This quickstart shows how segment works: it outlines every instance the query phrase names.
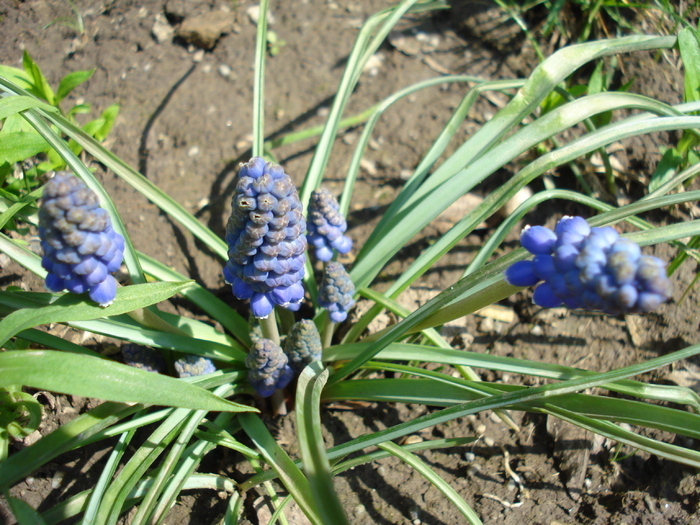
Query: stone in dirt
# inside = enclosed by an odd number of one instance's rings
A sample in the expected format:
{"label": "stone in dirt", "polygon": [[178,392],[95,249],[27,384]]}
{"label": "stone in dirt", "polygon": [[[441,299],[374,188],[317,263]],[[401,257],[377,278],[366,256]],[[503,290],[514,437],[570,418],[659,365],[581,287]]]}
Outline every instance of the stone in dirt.
{"label": "stone in dirt", "polygon": [[213,49],[219,39],[222,35],[231,31],[234,18],[234,14],[222,11],[212,11],[201,15],[185,19],[176,31],[176,35],[188,43],[207,50]]}

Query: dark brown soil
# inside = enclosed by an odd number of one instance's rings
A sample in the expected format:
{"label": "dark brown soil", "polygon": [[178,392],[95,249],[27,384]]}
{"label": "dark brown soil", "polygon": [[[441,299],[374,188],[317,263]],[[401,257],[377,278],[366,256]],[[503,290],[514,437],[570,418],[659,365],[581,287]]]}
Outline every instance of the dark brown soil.
{"label": "dark brown soil", "polygon": [[[0,63],[21,66],[22,50],[27,49],[54,86],[69,71],[96,68],[94,76],[71,96],[67,105],[81,98],[93,105],[92,118],[113,102],[121,104],[120,116],[106,145],[218,232],[223,233],[234,170],[250,153],[254,27],[245,12],[252,2],[133,0],[76,0],[86,30],[79,36],[63,24],[46,25],[72,13],[65,0],[6,1],[1,5]],[[696,522],[700,503],[700,474],[677,464],[622,447],[617,455],[613,444],[547,421],[544,416],[513,413],[521,431],[510,430],[497,418],[487,413],[427,431],[419,437],[480,436],[473,446],[420,455],[471,504],[486,525],[572,525],[576,524],[685,525]],[[697,272],[697,264],[687,261],[675,275],[675,300],[652,315],[621,318],[561,311],[538,311],[523,294],[503,304],[517,314],[511,324],[471,315],[454,342],[456,347],[604,371],[700,343],[697,307],[700,293],[694,289],[681,304],[678,300]],[[286,44],[267,64],[266,129],[271,135],[319,124],[334,93],[358,28],[369,15],[390,2],[367,0],[337,3],[308,0],[294,2],[272,1],[273,29]],[[458,18],[443,14],[410,18],[401,26],[418,52],[408,55],[389,45],[382,46],[377,70],[363,77],[349,106],[349,114],[358,113],[404,86],[447,72],[465,73],[491,79],[527,76],[534,66],[533,54],[524,39],[489,41],[466,32]],[[376,146],[365,155],[377,169],[363,172],[350,213],[350,233],[358,246],[366,239],[382,207],[391,201],[402,181],[402,171],[414,168],[465,93],[465,87],[454,85],[418,92],[385,114],[375,133]],[[465,522],[453,506],[419,474],[397,460],[385,460],[346,472],[335,483],[352,523],[422,523],[450,525]],[[156,208],[110,172],[97,172],[116,204],[137,249],[168,264],[233,302],[222,280],[219,261]],[[63,455],[11,491],[42,511],[95,481],[108,445]],[[211,51],[200,52],[175,38],[158,43],[151,34],[157,16],[165,20],[166,2],[173,22],[174,6],[183,5],[193,13],[226,8],[235,15],[234,30],[223,36]],[[348,410],[329,409],[322,414],[328,446],[425,414],[425,407],[388,404]],[[634,90],[673,103],[680,101],[683,80],[670,60],[645,54],[624,57],[619,82],[635,77]],[[677,137],[658,135],[624,144],[630,178],[620,183],[632,198],[638,195],[660,156],[658,147]],[[224,501],[214,493],[193,493],[181,498],[165,523],[214,523],[224,512]],[[488,231],[479,231],[423,278],[422,286],[437,290],[455,281]],[[324,180],[335,193],[340,191],[358,130],[341,133]],[[45,433],[89,407],[85,400],[46,397]],[[310,162],[312,141],[274,151],[297,183]],[[651,374],[645,380],[675,381],[698,389],[700,364],[697,360]],[[463,139],[496,113],[506,97],[495,93],[479,102],[464,125]],[[201,467],[239,479],[246,470],[241,458],[217,449]],[[439,231],[431,227],[383,271],[388,281]],[[292,415],[268,423],[293,456],[298,453]],[[531,221],[551,225],[562,213],[581,211],[556,204],[534,212]],[[510,467],[522,479],[522,489],[509,485],[503,462],[507,451]],[[253,508],[256,494],[247,499],[247,518],[253,523],[268,523]],[[658,221],[687,220],[688,210],[680,209]],[[656,437],[696,448],[698,444],[656,432]],[[520,379],[486,372],[483,379],[513,381]],[[675,254],[666,246],[652,250],[668,258]],[[562,186],[573,186],[568,173],[559,173]],[[63,483],[52,489],[57,473],[63,473]]]}

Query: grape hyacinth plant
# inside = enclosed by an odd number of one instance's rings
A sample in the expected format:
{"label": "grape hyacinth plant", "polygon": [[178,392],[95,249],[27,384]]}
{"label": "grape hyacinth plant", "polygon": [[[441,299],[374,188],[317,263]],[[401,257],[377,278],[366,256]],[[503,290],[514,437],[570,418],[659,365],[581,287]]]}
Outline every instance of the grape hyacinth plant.
{"label": "grape hyacinth plant", "polygon": [[[0,289],[0,492],[19,523],[117,523],[126,516],[133,525],[168,522],[183,492],[220,498],[223,523],[258,522],[249,504],[261,493],[282,523],[291,499],[313,525],[349,524],[353,494],[340,500],[337,491],[358,466],[386,458],[408,465],[451,503],[440,520],[481,525],[479,513],[489,511],[471,483],[450,485],[429,453],[467,451],[477,438],[467,418],[495,414],[517,437],[522,412],[557,418],[618,443],[626,455],[641,452],[700,469],[700,452],[688,442],[700,439],[700,396],[688,387],[653,382],[650,371],[683,364],[700,353],[698,343],[659,356],[630,349],[624,367],[587,369],[514,357],[522,353],[467,350],[442,328],[533,285],[536,304],[571,308],[561,313],[578,322],[583,308],[612,314],[649,312],[688,284],[690,271],[676,272],[685,259],[699,258],[700,220],[677,221],[670,213],[662,227],[642,219],[700,199],[700,192],[688,184],[700,171],[691,154],[642,188],[645,197],[618,207],[587,193],[578,178],[554,189],[582,159],[640,135],[684,137],[686,150],[693,150],[700,128],[699,43],[690,27],[673,36],[637,35],[561,48],[538,64],[527,79],[490,80],[468,75],[436,75],[386,95],[357,116],[348,113],[367,64],[398,24],[448,7],[443,1],[405,0],[365,18],[321,128],[300,129],[266,140],[264,109],[277,103],[264,93],[268,35],[267,0],[261,0],[257,20],[252,105],[252,145],[233,179],[230,217],[212,214],[211,223],[228,220],[223,236],[76,125],[56,107],[33,96],[49,83],[34,69],[0,68],[0,113],[3,135],[25,128],[78,177],[62,171],[42,187],[20,187],[15,201],[0,193],[0,219],[20,225],[10,236],[0,232],[0,251],[47,282],[48,291]],[[355,190],[363,159],[380,154],[369,147],[386,112],[441,88],[428,114],[443,127],[433,136],[422,128],[414,149],[419,158],[388,203]],[[87,166],[112,173],[180,226],[189,245],[203,248],[197,257],[213,259],[209,287],[180,272],[197,273],[176,257],[163,261],[140,252],[124,227],[119,209]],[[684,102],[670,105],[636,93],[570,89],[565,82],[610,56],[675,51],[689,70]],[[37,478],[91,444],[107,451],[104,459],[90,463],[92,484],[80,493],[68,485],[60,503],[32,508],[24,499],[26,479]],[[328,406],[350,408],[358,404],[371,408],[401,403],[400,421],[365,427],[354,439],[339,439],[323,415]],[[100,400],[52,432],[42,427],[41,403],[23,388]],[[570,201],[590,219],[566,217],[552,230],[534,225],[521,233],[522,249],[509,250],[504,241],[530,211],[559,213]],[[351,207],[378,211],[346,266],[332,260],[352,249],[345,220]],[[487,195],[480,204],[439,235],[429,226],[461,197],[475,191]],[[509,102],[482,125],[464,122],[480,108],[475,102],[487,91],[497,91]],[[86,344],[55,329],[57,323],[120,344],[126,364],[111,358],[106,344]],[[178,377],[146,371],[145,348],[162,355]],[[203,160],[195,191],[215,193],[214,172]],[[436,282],[442,287],[418,306],[403,293]],[[661,242],[678,252],[668,264],[641,251]],[[507,215],[503,207],[525,186],[542,188]],[[281,425],[296,432],[292,458],[289,443],[275,438]],[[309,245],[323,265],[306,272],[307,228]],[[337,149],[339,132],[358,129],[356,141]],[[314,138],[313,155],[284,148]],[[118,289],[112,275],[123,259],[128,277]],[[238,462],[229,469],[214,468],[224,450]],[[37,228],[44,251],[43,258],[28,248]],[[595,314],[591,326],[627,322]],[[239,111],[236,133],[247,134],[246,111]],[[338,201],[321,185],[343,183]],[[529,329],[528,312],[513,312],[514,321]],[[509,512],[528,511],[521,499],[509,504]],[[498,185],[490,184],[497,173],[513,173]],[[284,168],[300,173],[298,190]],[[625,221],[625,238],[609,225]],[[399,521],[411,520],[410,509],[399,509]],[[193,103],[208,102],[206,85]],[[485,221],[490,227],[477,237],[473,232]],[[420,433],[425,439],[418,443],[402,439]],[[387,311],[388,327],[375,329]],[[447,424],[453,437],[438,438]],[[61,291],[90,294],[91,301]],[[524,477],[516,499],[529,488]],[[218,294],[221,274],[229,286]],[[671,316],[672,303],[657,315]],[[88,165],[74,154],[79,146]],[[13,443],[32,433],[39,438]]]}
{"label": "grape hyacinth plant", "polygon": [[590,227],[583,217],[564,216],[557,224],[554,231],[541,226],[526,227],[521,234],[521,245],[535,257],[531,260],[518,261],[506,270],[505,274],[507,282],[516,286],[533,286],[543,281],[534,291],[533,302],[542,307],[551,308],[563,305],[572,309],[582,308],[590,310],[599,310],[609,314],[650,312],[672,297],[672,284],[666,273],[666,264],[656,257],[642,255],[638,244],[621,236],[611,227]]}
{"label": "grape hyacinth plant", "polygon": [[43,254],[42,265],[47,272],[46,285],[48,290],[56,292],[65,290],[77,294],[88,292],[91,299],[102,306],[110,305],[116,296],[117,282],[111,274],[117,271],[122,264],[124,244],[123,237],[112,229],[110,217],[100,206],[96,194],[70,172],[58,172],[44,185],[44,196],[39,215],[39,232]]}
{"label": "grape hyacinth plant", "polygon": [[232,198],[232,212],[226,227],[226,239],[229,259],[223,271],[226,282],[231,284],[233,293],[240,300],[250,299],[251,311],[256,318],[267,318],[276,304],[295,312],[304,296],[304,290],[301,281],[304,275],[306,240],[306,223],[296,188],[281,166],[273,163],[267,163],[259,156],[240,166],[235,192]]}
{"label": "grape hyacinth plant", "polygon": [[307,236],[309,245],[314,247],[315,258],[323,262],[329,262],[333,257],[334,250],[341,254],[347,254],[352,248],[352,240],[344,234],[347,229],[347,223],[340,210],[338,202],[328,189],[321,187],[311,193],[308,214],[308,232]]}

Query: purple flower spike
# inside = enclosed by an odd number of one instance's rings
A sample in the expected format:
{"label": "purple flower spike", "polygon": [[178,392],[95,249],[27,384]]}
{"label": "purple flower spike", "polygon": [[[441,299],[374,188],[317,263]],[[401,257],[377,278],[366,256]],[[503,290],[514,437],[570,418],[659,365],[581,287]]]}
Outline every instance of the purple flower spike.
{"label": "purple flower spike", "polygon": [[100,207],[96,194],[85,186],[83,182],[69,172],[58,172],[44,187],[44,195],[39,214],[39,232],[43,252],[42,265],[47,272],[46,287],[49,291],[58,292],[65,290],[78,294],[88,292],[91,299],[102,306],[107,306],[112,303],[116,295],[117,284],[111,274],[120,268],[123,256],[124,239],[112,229],[109,214]]}
{"label": "purple flower spike", "polygon": [[231,285],[233,294],[240,300],[250,299],[251,311],[256,318],[268,318],[276,305],[295,311],[303,299],[304,293],[301,281],[304,275],[305,252],[307,244],[305,235],[306,225],[297,191],[290,178],[280,166],[256,157],[241,165],[236,181],[236,190],[232,198],[232,213],[227,224],[225,239],[229,248],[229,259],[223,270],[224,279]]}
{"label": "purple flower spike", "polygon": [[642,256],[639,246],[631,240],[623,238],[611,227],[591,228],[582,217],[564,217],[556,226],[553,240],[547,229],[535,226],[524,230],[521,239],[523,246],[537,256],[531,261],[518,261],[505,271],[506,282],[519,286],[531,286],[543,281],[534,291],[533,300],[537,305],[547,308],[563,305],[569,308],[583,308],[591,310],[600,310],[610,314],[649,312],[672,296],[672,284],[666,275],[665,263],[656,257]]}

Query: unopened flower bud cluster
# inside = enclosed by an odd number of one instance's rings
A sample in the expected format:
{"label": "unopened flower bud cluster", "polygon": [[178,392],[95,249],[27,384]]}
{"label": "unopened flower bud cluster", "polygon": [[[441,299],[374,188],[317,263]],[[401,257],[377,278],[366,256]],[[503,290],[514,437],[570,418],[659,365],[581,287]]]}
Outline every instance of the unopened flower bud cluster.
{"label": "unopened flower bud cluster", "polygon": [[335,262],[330,262],[325,266],[323,277],[319,286],[319,291],[318,300],[320,305],[328,311],[331,321],[338,323],[343,321],[347,318],[348,312],[354,304],[354,298],[355,288],[352,280],[342,264]]}
{"label": "unopened flower bud cluster", "polygon": [[294,372],[288,364],[288,359],[281,347],[269,339],[261,338],[253,344],[246,358],[246,366],[249,370],[248,375],[248,380],[257,393],[263,397],[269,397],[277,390],[287,386],[294,376]]}

